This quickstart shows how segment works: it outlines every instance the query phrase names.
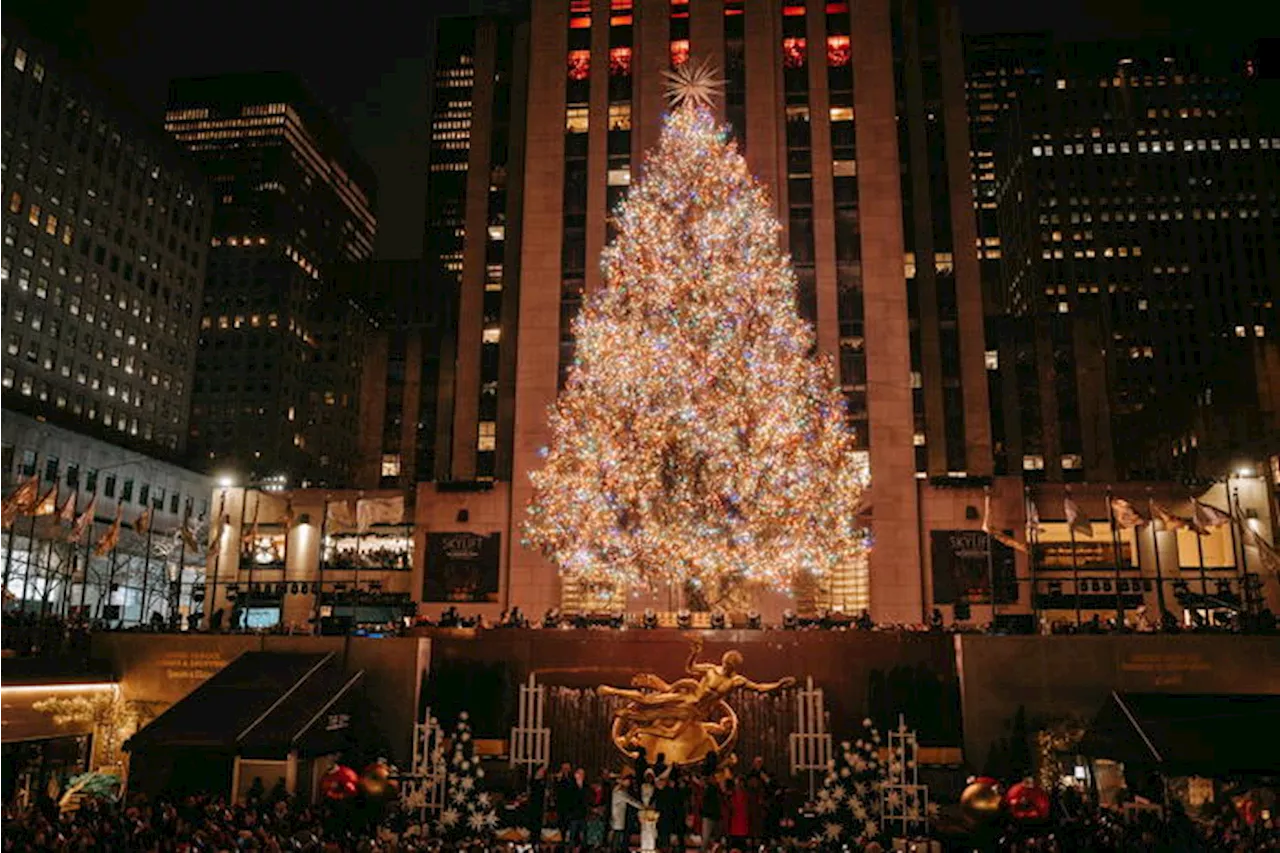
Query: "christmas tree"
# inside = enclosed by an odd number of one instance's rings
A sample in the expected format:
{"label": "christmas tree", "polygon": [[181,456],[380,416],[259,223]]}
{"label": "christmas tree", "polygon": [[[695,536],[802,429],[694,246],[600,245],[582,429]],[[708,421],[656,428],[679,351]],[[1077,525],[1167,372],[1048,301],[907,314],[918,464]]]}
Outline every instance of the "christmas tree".
{"label": "christmas tree", "polygon": [[467,712],[461,712],[452,736],[452,751],[447,770],[444,806],[437,821],[440,834],[451,840],[486,840],[491,837],[498,822],[490,795],[484,788],[484,772],[474,753],[474,742]]}
{"label": "christmas tree", "polygon": [[888,768],[878,755],[883,739],[870,719],[864,719],[860,736],[855,740],[842,742],[813,804],[817,815],[814,840],[818,845],[829,845],[838,849],[852,843],[866,844],[881,837],[882,788],[886,782]]}
{"label": "christmas tree", "polygon": [[575,359],[550,418],[552,437],[544,467],[532,474],[534,491],[525,528],[527,545],[539,548],[565,575],[587,586],[654,588],[673,581],[722,588],[726,579],[784,587],[801,575],[822,576],[860,560],[868,543],[856,517],[867,474],[864,456],[856,453],[831,359],[815,353],[814,329],[798,315],[795,279],[768,196],[707,106],[716,85],[705,68],[686,65],[677,70],[660,142],[616,214],[617,236],[603,254],[604,287],[590,297],[574,323]]}

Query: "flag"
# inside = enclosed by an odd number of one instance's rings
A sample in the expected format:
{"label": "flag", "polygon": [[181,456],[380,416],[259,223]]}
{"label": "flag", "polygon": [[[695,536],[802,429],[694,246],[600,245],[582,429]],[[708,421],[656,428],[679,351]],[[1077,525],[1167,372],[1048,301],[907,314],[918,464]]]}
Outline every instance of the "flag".
{"label": "flag", "polygon": [[151,522],[151,509],[147,508],[138,516],[133,524],[134,532],[141,535],[147,533]]}
{"label": "flag", "polygon": [[1037,536],[1043,532],[1043,526],[1039,517],[1037,507],[1034,500],[1028,495],[1026,498],[1026,513],[1027,515],[1026,522],[1027,537],[1029,541],[1033,535]]}
{"label": "flag", "polygon": [[1064,512],[1067,524],[1070,530],[1086,537],[1092,538],[1093,532],[1090,521],[1082,516],[1079,507],[1068,495],[1064,500]]}
{"label": "flag", "polygon": [[357,527],[360,532],[365,532],[374,524],[401,524],[404,516],[404,496],[391,497],[363,499],[357,501]]}
{"label": "flag", "polygon": [[248,532],[242,532],[242,540],[245,546],[250,546],[256,541],[259,531],[259,517],[261,506],[261,497],[260,494],[255,504],[251,527]]}
{"label": "flag", "polygon": [[1210,505],[1202,503],[1197,500],[1193,500],[1193,513],[1189,524],[1197,534],[1204,536],[1210,535],[1213,529],[1224,526],[1230,522],[1228,514]]}
{"label": "flag", "polygon": [[93,552],[95,556],[104,556],[114,550],[118,543],[123,509],[123,501],[118,506],[115,518],[111,526],[95,545]]}
{"label": "flag", "polygon": [[326,502],[326,511],[325,522],[330,532],[345,529],[349,530],[356,528],[356,515],[354,502],[349,500]]}
{"label": "flag", "polygon": [[2,513],[4,526],[8,527],[15,521],[17,517],[30,511],[38,496],[38,478],[33,474],[22,482],[7,499],[3,501]]}
{"label": "flag", "polygon": [[62,507],[58,513],[58,522],[70,524],[74,522],[76,515],[75,511],[77,499],[77,493],[73,492],[64,502]]}
{"label": "flag", "polygon": [[1014,538],[993,529],[990,522],[991,501],[989,491],[984,497],[984,511],[982,529],[990,538],[1008,547],[1026,554],[1027,550],[1025,545]]}
{"label": "flag", "polygon": [[199,551],[198,543],[190,523],[190,513],[188,512],[184,519],[179,531],[183,546],[187,549],[194,551]]}
{"label": "flag", "polygon": [[1192,527],[1192,522],[1188,519],[1184,518],[1173,513],[1161,505],[1153,501],[1149,503],[1152,516],[1160,521],[1167,531],[1175,531],[1181,529]]}
{"label": "flag", "polygon": [[57,512],[57,487],[55,486],[50,488],[34,507],[31,508],[30,515],[35,517],[53,515]]}
{"label": "flag", "polygon": [[1127,500],[1120,498],[1112,498],[1111,503],[1111,508],[1116,525],[1123,529],[1133,529],[1146,523],[1146,519],[1139,514]]}
{"label": "flag", "polygon": [[223,537],[230,522],[230,517],[227,513],[219,516],[216,525],[211,525],[211,536],[207,551],[207,556],[213,556],[218,553],[221,547]]}
{"label": "flag", "polygon": [[96,494],[91,500],[89,505],[77,516],[72,526],[70,533],[70,537],[71,541],[78,542],[88,528],[92,524],[96,510]]}
{"label": "flag", "polygon": [[1259,558],[1263,568],[1275,574],[1280,575],[1280,552],[1272,545],[1264,540],[1253,528],[1246,519],[1237,515],[1237,519],[1242,533],[1242,537],[1246,545],[1251,545],[1256,548],[1259,554]]}

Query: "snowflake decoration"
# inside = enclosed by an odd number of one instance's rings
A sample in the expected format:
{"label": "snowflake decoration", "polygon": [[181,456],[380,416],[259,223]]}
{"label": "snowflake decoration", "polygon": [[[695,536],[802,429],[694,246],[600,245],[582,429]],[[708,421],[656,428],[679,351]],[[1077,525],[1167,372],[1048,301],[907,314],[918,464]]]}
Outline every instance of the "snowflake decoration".
{"label": "snowflake decoration", "polygon": [[845,828],[840,824],[836,822],[827,822],[824,826],[823,836],[829,840],[834,841],[840,838]]}
{"label": "snowflake decoration", "polygon": [[460,818],[460,812],[452,807],[448,807],[441,812],[439,821],[442,827],[451,828],[456,825]]}

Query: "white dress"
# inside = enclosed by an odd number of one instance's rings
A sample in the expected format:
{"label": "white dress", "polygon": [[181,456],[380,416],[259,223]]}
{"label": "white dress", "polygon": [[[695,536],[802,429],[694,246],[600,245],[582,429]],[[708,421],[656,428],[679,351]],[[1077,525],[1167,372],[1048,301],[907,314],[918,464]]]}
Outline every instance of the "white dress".
{"label": "white dress", "polygon": [[657,847],[657,811],[654,806],[655,788],[652,784],[645,784],[641,786],[640,795],[641,808],[639,813],[640,837],[640,851],[655,851]]}

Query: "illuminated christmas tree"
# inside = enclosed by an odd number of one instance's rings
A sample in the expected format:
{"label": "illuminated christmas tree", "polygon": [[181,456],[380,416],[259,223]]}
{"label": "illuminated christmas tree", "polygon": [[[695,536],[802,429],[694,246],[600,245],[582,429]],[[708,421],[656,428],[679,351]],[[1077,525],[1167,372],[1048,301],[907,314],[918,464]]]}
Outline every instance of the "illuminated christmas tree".
{"label": "illuminated christmas tree", "polygon": [[552,438],[544,467],[533,473],[534,494],[526,524],[526,544],[538,548],[568,577],[588,586],[654,588],[673,582],[723,586],[726,580],[785,588],[802,573],[822,577],[863,558],[867,539],[856,518],[867,475],[864,455],[856,453],[830,358],[814,355],[815,332],[798,314],[795,279],[766,190],[750,176],[745,161],[708,108],[719,84],[704,66],[684,65],[672,73],[671,111],[644,173],[615,213],[617,237],[603,252],[604,286],[589,298],[573,325],[576,347],[567,382],[550,415]]}

